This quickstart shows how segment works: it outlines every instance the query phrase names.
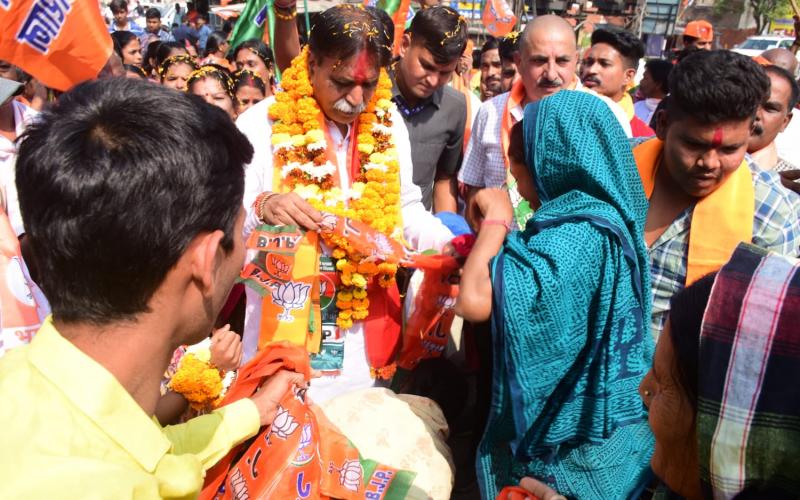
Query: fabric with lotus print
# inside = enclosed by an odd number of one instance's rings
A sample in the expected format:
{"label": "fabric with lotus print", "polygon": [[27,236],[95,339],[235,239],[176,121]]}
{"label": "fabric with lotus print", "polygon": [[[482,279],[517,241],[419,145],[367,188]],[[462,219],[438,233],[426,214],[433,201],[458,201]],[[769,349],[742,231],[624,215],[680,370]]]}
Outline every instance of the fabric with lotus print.
{"label": "fabric with lotus print", "polygon": [[[232,449],[229,454],[208,471],[200,498],[204,500],[219,499],[273,498],[278,499],[307,498],[337,498],[348,500],[379,498],[386,500],[407,499],[415,479],[415,473],[363,458],[359,451],[341,431],[329,421],[321,407],[310,404],[306,397],[306,389],[295,388],[283,397],[271,425],[263,427],[255,438]],[[253,395],[266,380],[280,370],[301,372],[307,380],[311,378],[311,368],[308,353],[301,347],[285,342],[279,342],[268,346],[252,360],[240,369],[238,378],[222,402],[223,406]]]}
{"label": "fabric with lotus print", "polygon": [[311,289],[311,285],[302,283],[291,282],[282,283],[273,288],[271,296],[273,303],[283,308],[283,311],[277,315],[277,320],[285,322],[293,322],[295,318],[292,316],[291,311],[303,309],[309,297],[309,293]]}

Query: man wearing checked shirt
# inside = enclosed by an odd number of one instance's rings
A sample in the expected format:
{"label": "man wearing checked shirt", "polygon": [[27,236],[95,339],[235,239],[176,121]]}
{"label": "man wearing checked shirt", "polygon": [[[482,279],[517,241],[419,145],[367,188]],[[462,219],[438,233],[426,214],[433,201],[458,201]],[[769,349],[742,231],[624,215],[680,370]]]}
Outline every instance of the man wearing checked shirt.
{"label": "man wearing checked shirt", "polygon": [[[507,142],[504,135],[503,121],[509,118],[511,125],[521,119],[525,105],[556,93],[562,89],[574,89],[578,85],[576,73],[577,51],[574,33],[571,26],[561,17],[545,14],[528,23],[520,39],[520,53],[515,57],[520,79],[512,90],[486,101],[479,110],[473,124],[471,137],[458,178],[461,185],[462,194],[469,204],[472,194],[482,187],[499,187],[506,184],[507,174],[504,146]],[[510,191],[518,223],[522,222],[530,213],[527,203],[521,199],[512,184]],[[520,94],[523,98],[510,103],[511,96]]]}
{"label": "man wearing checked shirt", "polygon": [[642,143],[633,150],[646,194],[650,201],[644,234],[650,255],[653,296],[652,332],[657,338],[664,327],[672,296],[705,274],[718,270],[729,258],[737,244],[743,240],[779,253],[796,256],[800,242],[800,197],[782,186],[777,174],[763,170],[745,155],[757,109],[769,91],[769,80],[762,68],[748,57],[726,51],[701,51],[686,58],[670,74],[670,95],[665,109],[657,115],[657,138]]}

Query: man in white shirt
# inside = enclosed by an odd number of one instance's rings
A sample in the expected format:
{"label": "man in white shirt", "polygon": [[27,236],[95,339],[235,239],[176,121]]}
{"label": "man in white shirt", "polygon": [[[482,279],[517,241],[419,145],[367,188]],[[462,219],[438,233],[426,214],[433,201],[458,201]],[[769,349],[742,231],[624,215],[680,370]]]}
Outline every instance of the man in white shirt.
{"label": "man in white shirt", "polygon": [[[3,207],[7,212],[11,224],[14,231],[18,236],[24,233],[15,184],[15,166],[17,154],[16,140],[21,136],[27,126],[37,116],[38,112],[16,100],[14,96],[22,89],[22,83],[0,76],[0,101],[4,101],[0,106],[0,188],[3,201]],[[0,61],[0,75],[5,75],[3,69],[10,66],[7,62]]]}
{"label": "man in white shirt", "polygon": [[[314,98],[323,114],[328,137],[326,148],[335,152],[337,166],[334,176],[343,190],[349,189],[353,181],[349,170],[348,153],[353,139],[352,128],[376,90],[380,68],[388,64],[390,56],[389,37],[374,10],[339,5],[321,13],[312,31],[309,43],[308,72]],[[238,119],[237,125],[253,144],[255,152],[253,160],[246,170],[244,205],[248,211],[244,234],[250,234],[258,224],[296,225],[308,230],[318,230],[321,214],[295,192],[269,195],[254,207],[254,202],[260,194],[272,191],[281,192],[273,185],[274,167],[271,140],[274,122],[268,118],[269,107],[275,102],[274,96],[251,108]],[[420,188],[412,182],[411,149],[403,119],[395,109],[391,111],[391,137],[398,154],[400,170],[400,201],[404,237],[411,247],[419,250],[440,249],[452,239],[452,233],[423,207]],[[344,352],[341,368],[338,374],[315,379],[310,394],[315,401],[322,402],[336,395],[375,385],[366,354],[364,321],[356,321],[352,327],[335,333],[341,339]],[[251,358],[256,352],[260,327],[262,298],[255,292],[248,289],[244,333],[245,360]]]}

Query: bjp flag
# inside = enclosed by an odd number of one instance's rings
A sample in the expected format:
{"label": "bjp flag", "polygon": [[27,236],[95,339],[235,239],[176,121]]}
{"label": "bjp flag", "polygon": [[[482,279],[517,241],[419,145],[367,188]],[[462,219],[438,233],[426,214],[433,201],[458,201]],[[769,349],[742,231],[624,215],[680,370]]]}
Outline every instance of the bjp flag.
{"label": "bjp flag", "polygon": [[64,91],[83,81],[95,78],[106,63],[112,51],[112,41],[100,12],[98,0],[0,0],[0,58],[20,67],[42,82],[45,86]]}
{"label": "bjp flag", "polygon": [[505,36],[513,30],[517,22],[517,18],[505,0],[486,0],[486,2],[482,17],[482,22],[486,29],[492,36],[499,37]]}

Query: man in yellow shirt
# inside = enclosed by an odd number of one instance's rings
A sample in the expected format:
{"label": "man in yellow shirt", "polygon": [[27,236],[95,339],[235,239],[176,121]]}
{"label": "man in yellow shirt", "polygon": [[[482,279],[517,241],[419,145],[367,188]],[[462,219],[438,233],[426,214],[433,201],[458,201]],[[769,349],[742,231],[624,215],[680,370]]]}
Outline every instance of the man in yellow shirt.
{"label": "man in yellow shirt", "polygon": [[242,264],[245,250],[242,242],[244,167],[251,159],[253,148],[224,112],[187,95],[139,81],[118,79],[83,84],[65,95],[29,129],[20,146],[16,169],[20,204],[29,242],[37,261],[41,286],[50,301],[53,312],[29,345],[10,351],[0,362],[0,498],[184,498],[198,495],[206,471],[232,447],[253,435],[276,416],[278,402],[293,385],[303,385],[302,375],[284,371],[271,378],[257,395],[183,424],[162,429],[153,418],[161,379],[175,349],[181,344],[194,344],[208,335]]}

